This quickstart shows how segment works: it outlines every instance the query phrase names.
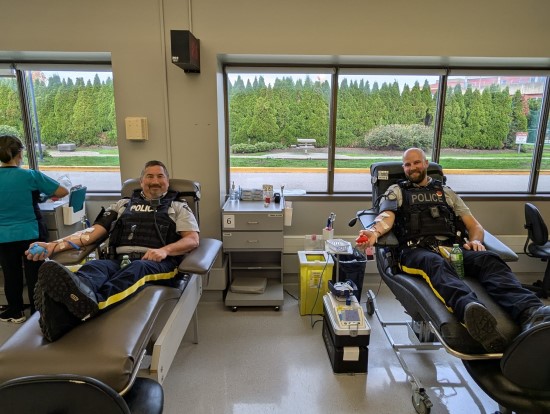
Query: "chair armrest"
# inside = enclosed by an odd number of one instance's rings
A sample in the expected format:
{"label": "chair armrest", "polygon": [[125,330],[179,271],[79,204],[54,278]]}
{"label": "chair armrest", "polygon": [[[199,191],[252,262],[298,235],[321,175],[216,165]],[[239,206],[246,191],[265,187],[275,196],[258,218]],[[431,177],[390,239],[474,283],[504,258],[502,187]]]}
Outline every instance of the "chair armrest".
{"label": "chair armrest", "polygon": [[[507,246],[504,243],[487,231],[485,229],[484,240],[484,244],[487,250],[491,251],[499,255],[502,260],[510,262],[513,261],[517,261],[519,258],[516,253]],[[376,245],[382,247],[397,247],[398,243],[397,239],[393,232],[390,231],[378,239]]]}
{"label": "chair armrest", "polygon": [[501,259],[508,262],[517,261],[519,258],[515,252],[497,238],[490,233],[485,229],[484,236],[484,240],[483,244],[485,245],[486,249],[495,253],[498,254]]}
{"label": "chair armrest", "polygon": [[183,273],[204,274],[208,273],[213,265],[220,250],[221,250],[222,242],[216,239],[205,238],[200,240],[200,243],[198,247],[186,255],[178,267],[179,271]]}
{"label": "chair armrest", "polygon": [[75,250],[73,249],[54,253],[50,258],[62,264],[67,266],[80,264],[87,256],[97,248],[97,244],[92,244],[83,247],[79,250]]}
{"label": "chair armrest", "polygon": [[378,238],[376,242],[376,246],[381,247],[396,247],[400,244],[399,243],[395,235],[392,231],[391,231]]}

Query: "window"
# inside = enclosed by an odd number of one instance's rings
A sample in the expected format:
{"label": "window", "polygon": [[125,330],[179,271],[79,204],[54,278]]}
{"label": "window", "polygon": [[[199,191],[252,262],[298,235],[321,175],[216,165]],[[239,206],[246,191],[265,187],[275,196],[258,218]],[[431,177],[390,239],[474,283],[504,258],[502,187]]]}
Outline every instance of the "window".
{"label": "window", "polygon": [[230,181],[241,187],[250,189],[261,188],[263,184],[272,184],[276,189],[285,186],[286,195],[291,190],[305,190],[309,192],[327,192],[327,149],[329,145],[329,124],[331,89],[331,78],[328,70],[297,69],[286,72],[282,69],[275,72],[262,72],[253,69],[235,71],[228,70],[227,78],[228,124],[230,172]]}
{"label": "window", "polygon": [[[15,71],[8,69],[0,69],[0,134],[14,134],[18,136],[22,136],[21,133],[23,126],[18,94],[17,80],[15,75]],[[28,166],[28,151],[23,151],[24,163]]]}
{"label": "window", "polygon": [[548,118],[544,135],[544,141],[542,145],[543,148],[541,160],[541,166],[540,171],[538,179],[537,193],[550,193],[550,116]]}
{"label": "window", "polygon": [[[452,71],[447,80],[447,90],[445,98],[445,110],[439,162],[445,167],[448,184],[458,191],[464,191],[510,193],[527,192],[531,171],[540,115],[545,78],[518,72],[514,73],[496,72],[489,75],[486,71],[478,73],[466,72],[462,74]],[[550,166],[543,163],[543,169],[549,170]]]}
{"label": "window", "polygon": [[[55,179],[74,185],[81,184],[87,187],[89,191],[120,191],[121,183],[116,131],[112,73],[108,71],[88,70],[79,70],[73,65],[65,70],[41,70],[34,68],[11,70],[9,76],[0,78],[0,127],[17,133],[26,143],[29,167],[38,169]],[[24,114],[19,109],[22,105],[25,109]]]}
{"label": "window", "polygon": [[437,74],[429,74],[410,71],[355,71],[347,70],[339,73],[339,83],[336,128],[336,150],[335,155],[334,192],[358,192],[364,193],[372,190],[370,178],[370,164],[386,160],[401,160],[402,149],[409,147],[422,147],[430,157],[434,135],[434,124],[436,108],[435,92],[431,88],[439,79]]}
{"label": "window", "polygon": [[[228,189],[232,182],[246,188],[261,188],[262,184],[285,185],[285,191],[294,190],[291,194],[317,193],[322,194],[354,193],[365,194],[371,191],[370,164],[384,160],[400,160],[404,149],[415,146],[423,148],[431,160],[443,164],[449,184],[459,192],[478,193],[548,193],[550,189],[550,130],[547,114],[550,106],[550,97],[545,97],[549,80],[547,70],[523,69],[515,61],[513,69],[458,69],[431,65],[384,68],[333,67],[311,68],[240,67],[233,63],[224,67],[227,87],[227,147],[229,164]],[[543,122],[546,126],[545,134],[540,134]]]}

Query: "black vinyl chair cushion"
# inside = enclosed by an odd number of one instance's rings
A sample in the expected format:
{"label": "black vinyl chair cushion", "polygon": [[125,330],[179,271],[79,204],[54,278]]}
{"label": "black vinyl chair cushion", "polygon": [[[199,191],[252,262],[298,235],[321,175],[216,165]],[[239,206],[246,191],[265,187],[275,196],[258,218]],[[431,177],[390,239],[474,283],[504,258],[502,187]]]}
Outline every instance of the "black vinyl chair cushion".
{"label": "black vinyl chair cushion", "polygon": [[550,391],[536,391],[527,389],[511,381],[502,374],[499,360],[492,359],[490,360],[464,360],[462,361],[468,372],[484,392],[502,406],[519,413],[543,414],[550,413]]}
{"label": "black vinyl chair cushion", "polygon": [[[447,344],[455,351],[467,354],[482,354],[486,352],[480,344],[471,337],[466,329],[454,315],[450,313],[442,301],[437,299],[428,284],[418,276],[392,272],[387,268],[385,272],[380,273],[384,281],[414,321],[431,321],[440,333]],[[519,332],[519,328],[510,318],[487,294],[477,280],[466,277],[465,282],[474,290],[481,301],[488,307],[498,320],[499,330],[511,341]],[[384,261],[382,249],[377,249],[377,261]]]}
{"label": "black vinyl chair cushion", "polygon": [[520,334],[508,348],[504,354],[500,364],[504,376],[522,387],[542,391],[550,391],[550,360],[547,356],[550,342],[550,323],[546,322],[536,326],[529,330]]}
{"label": "black vinyl chair cushion", "polygon": [[527,248],[530,254],[535,257],[537,258],[546,259],[550,258],[550,241],[545,244],[541,246],[539,245],[533,244],[529,244]]}
{"label": "black vinyl chair cushion", "polygon": [[153,380],[145,378],[137,378],[133,387],[124,398],[102,382],[89,377],[66,374],[62,375],[41,375],[17,378],[6,382],[0,386],[0,400],[3,412],[22,414],[123,414],[161,414],[163,410],[164,397],[161,385]]}
{"label": "black vinyl chair cushion", "polygon": [[526,224],[525,226],[528,230],[528,235],[535,245],[541,246],[548,243],[548,230],[546,225],[538,209],[534,205],[530,203],[525,203],[525,216]]}

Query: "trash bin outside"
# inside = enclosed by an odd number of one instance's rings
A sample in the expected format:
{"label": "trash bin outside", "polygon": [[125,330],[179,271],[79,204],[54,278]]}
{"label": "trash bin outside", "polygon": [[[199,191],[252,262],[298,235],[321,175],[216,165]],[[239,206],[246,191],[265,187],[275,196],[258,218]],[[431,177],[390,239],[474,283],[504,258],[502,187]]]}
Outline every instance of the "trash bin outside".
{"label": "trash bin outside", "polygon": [[337,265],[339,270],[338,275],[338,281],[343,282],[346,280],[350,280],[354,282],[358,288],[358,292],[356,296],[357,299],[360,303],[363,283],[366,269],[367,257],[357,249],[353,249],[353,254],[339,254],[335,259],[336,264],[333,269],[332,278],[333,282],[336,282],[336,275]]}

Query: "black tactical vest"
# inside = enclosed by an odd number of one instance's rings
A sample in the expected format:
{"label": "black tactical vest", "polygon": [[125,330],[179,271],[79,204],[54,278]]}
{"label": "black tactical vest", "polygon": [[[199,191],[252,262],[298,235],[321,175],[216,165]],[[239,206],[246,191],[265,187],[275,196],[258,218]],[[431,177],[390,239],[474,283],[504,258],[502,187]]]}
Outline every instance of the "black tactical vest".
{"label": "black tactical vest", "polygon": [[457,218],[452,208],[447,204],[443,187],[441,182],[437,180],[433,180],[425,187],[419,187],[415,186],[408,180],[397,182],[403,194],[403,202],[397,214],[393,230],[400,243],[404,244],[409,241],[417,241],[428,236],[440,236],[447,237],[451,243],[454,242],[457,236]]}
{"label": "black tactical vest", "polygon": [[141,190],[135,190],[124,211],[118,219],[112,232],[109,238],[109,247],[130,246],[140,246],[150,248],[159,248],[178,240],[182,237],[176,232],[176,223],[168,216],[168,210],[173,201],[177,199],[179,193],[175,191],[168,191],[164,197],[160,199],[157,206],[152,205],[151,201],[146,200],[141,197]]}

